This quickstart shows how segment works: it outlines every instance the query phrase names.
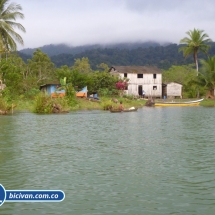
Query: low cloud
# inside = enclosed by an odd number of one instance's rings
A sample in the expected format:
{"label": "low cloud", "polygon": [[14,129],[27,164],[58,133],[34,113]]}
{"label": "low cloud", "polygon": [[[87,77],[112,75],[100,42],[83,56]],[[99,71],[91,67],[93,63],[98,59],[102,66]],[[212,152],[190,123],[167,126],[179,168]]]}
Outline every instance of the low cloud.
{"label": "low cloud", "polygon": [[69,0],[62,1],[56,0],[51,1],[21,0],[18,2],[22,5],[25,16],[25,21],[20,21],[25,27],[28,33],[22,34],[25,44],[25,48],[42,46],[47,44],[64,43],[70,44],[75,46],[78,45],[101,43],[130,42],[154,40],[160,42],[168,42],[177,43],[185,36],[185,32],[194,28],[203,29],[213,40],[215,37],[215,30],[212,28],[215,17],[214,8],[215,10],[215,2],[212,0],[204,0],[204,7],[201,1],[191,0],[165,0],[161,1],[153,0],[108,0],[79,0],[81,1]]}

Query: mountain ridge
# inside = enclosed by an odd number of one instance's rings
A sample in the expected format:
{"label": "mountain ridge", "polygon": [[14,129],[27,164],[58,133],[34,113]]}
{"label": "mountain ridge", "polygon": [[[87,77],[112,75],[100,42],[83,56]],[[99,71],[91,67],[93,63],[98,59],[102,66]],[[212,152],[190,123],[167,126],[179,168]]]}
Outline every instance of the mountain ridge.
{"label": "mountain ridge", "polygon": [[[184,59],[183,53],[178,51],[182,45],[175,44],[171,44],[163,46],[159,44],[154,43],[144,47],[138,47],[138,44],[136,43],[137,48],[135,48],[134,44],[124,44],[120,46],[115,46],[107,48],[106,46],[93,46],[88,46],[89,49],[79,49],[79,53],[73,54],[65,53],[49,56],[51,60],[58,68],[64,65],[70,66],[74,66],[75,59],[80,59],[86,56],[89,60],[90,65],[93,70],[96,70],[101,63],[105,63],[109,66],[156,66],[161,69],[167,69],[174,65],[184,65],[193,63],[193,56],[191,55]],[[27,63],[27,59],[32,59],[32,56],[24,53],[23,52],[19,52],[20,57]],[[210,43],[209,55],[215,55],[215,42]],[[198,59],[206,59],[207,57],[206,55],[200,52],[198,55]]]}
{"label": "mountain ridge", "polygon": [[[157,42],[153,41],[149,41],[147,42],[143,42],[127,43],[123,43],[103,44],[94,44],[90,45],[74,46],[70,46],[66,44],[62,43],[63,44],[53,44],[45,45],[41,47],[35,48],[28,48],[18,51],[27,55],[31,55],[32,56],[34,51],[35,51],[38,49],[45,53],[50,57],[61,54],[70,54],[74,55],[79,54],[88,50],[97,49],[103,49],[107,48],[110,49],[115,48],[124,49],[128,49],[130,50],[138,48],[146,48],[151,46],[153,47],[157,46],[161,46],[161,44]],[[164,44],[167,45],[171,43],[169,43]]]}

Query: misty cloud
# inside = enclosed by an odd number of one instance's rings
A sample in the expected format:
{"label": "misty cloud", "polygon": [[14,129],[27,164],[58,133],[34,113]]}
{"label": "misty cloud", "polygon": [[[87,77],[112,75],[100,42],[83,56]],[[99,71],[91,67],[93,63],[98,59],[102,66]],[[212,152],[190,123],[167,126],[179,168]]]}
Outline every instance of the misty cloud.
{"label": "misty cloud", "polygon": [[66,0],[62,1],[58,0],[47,1],[30,0],[18,0],[18,3],[22,5],[25,16],[25,21],[20,21],[25,27],[28,33],[22,34],[25,44],[25,48],[42,46],[47,44],[66,43],[74,46],[79,45],[100,43],[131,42],[137,42],[152,40],[160,42],[170,42],[177,43],[185,36],[185,32],[194,28],[203,29],[213,40],[215,37],[215,29],[213,29],[213,24],[215,17],[215,2],[212,0],[199,1],[195,0],[164,0],[160,1],[154,0],[81,0]]}

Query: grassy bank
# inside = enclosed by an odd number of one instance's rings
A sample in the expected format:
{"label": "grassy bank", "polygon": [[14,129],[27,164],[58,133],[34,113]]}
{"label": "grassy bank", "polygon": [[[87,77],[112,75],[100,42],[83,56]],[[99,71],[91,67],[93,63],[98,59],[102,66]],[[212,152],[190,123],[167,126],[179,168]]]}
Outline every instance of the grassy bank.
{"label": "grassy bank", "polygon": [[[146,100],[140,99],[132,100],[134,99],[121,98],[119,97],[115,98],[119,101],[118,103],[114,103],[110,97],[100,97],[100,102],[96,102],[92,101],[82,98],[77,99],[73,106],[69,107],[71,111],[84,110],[103,110],[107,109],[107,107],[111,105],[115,108],[119,107],[119,102],[122,101],[124,108],[137,107],[139,108],[144,106],[146,102]],[[33,112],[34,108],[34,105],[35,101],[33,100],[27,100],[23,99],[21,100],[17,100],[12,103],[16,105],[16,106],[15,110],[24,111],[28,111]],[[204,99],[200,104],[200,106],[209,107],[215,107],[215,99]],[[179,101],[184,101],[183,99]]]}
{"label": "grassy bank", "polygon": [[215,107],[215,99],[204,99],[200,104],[200,106],[209,107]]}
{"label": "grassy bank", "polygon": [[92,101],[85,99],[77,99],[77,103],[73,108],[72,106],[71,110],[107,110],[109,106],[113,106],[114,108],[118,108],[119,106],[119,102],[122,101],[124,108],[129,108],[133,106],[136,107],[143,107],[145,104],[146,100],[141,99],[137,100],[135,100],[124,98],[116,98],[118,101],[118,103],[113,102],[112,99],[113,98],[105,97],[101,97],[99,102]]}
{"label": "grassy bank", "polygon": [[[144,106],[146,102],[146,100],[140,99],[132,99],[116,97],[116,98],[118,101],[118,103],[114,103],[110,97],[101,97],[100,100],[100,102],[91,101],[87,99],[83,98],[77,98],[77,99],[71,107],[70,105],[70,109],[71,111],[82,110],[103,110],[108,109],[109,106],[113,106],[114,108],[118,108],[120,100],[121,101],[122,101],[124,108],[137,107],[139,108]],[[33,112],[35,103],[35,100],[19,99],[15,100],[13,102],[16,106],[16,110],[23,111],[28,111]]]}
{"label": "grassy bank", "polygon": [[28,111],[33,112],[35,102],[34,100],[20,99],[21,100],[16,100],[12,102],[15,104],[16,104],[16,109],[14,110],[24,111]]}

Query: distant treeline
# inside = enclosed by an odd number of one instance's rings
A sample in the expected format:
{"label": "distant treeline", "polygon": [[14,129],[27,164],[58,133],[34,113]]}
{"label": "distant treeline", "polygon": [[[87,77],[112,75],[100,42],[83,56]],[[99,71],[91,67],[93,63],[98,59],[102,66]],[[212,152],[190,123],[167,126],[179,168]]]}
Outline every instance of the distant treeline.
{"label": "distant treeline", "polygon": [[[50,57],[52,62],[54,63],[56,67],[60,67],[64,65],[72,66],[76,59],[86,57],[88,58],[92,69],[96,69],[98,64],[104,63],[111,67],[113,65],[118,66],[147,66],[151,65],[156,66],[161,69],[169,69],[173,65],[187,65],[193,63],[192,55],[186,59],[183,56],[183,54],[178,52],[179,45],[175,44],[165,45],[167,46],[161,46],[158,44],[152,43],[151,46],[141,47],[137,48],[137,43],[136,46],[127,45],[116,47],[110,48],[112,47],[105,48],[93,46],[91,47],[92,49],[82,47],[82,52],[75,54],[68,54],[68,46],[67,49],[67,53],[63,53],[63,49],[61,45],[61,54],[54,55],[47,53]],[[20,57],[26,62],[32,56],[19,52]],[[209,55],[215,55],[215,42],[213,42],[209,51]],[[207,56],[199,52],[199,58],[205,59]],[[59,46],[55,45],[56,49]]]}

